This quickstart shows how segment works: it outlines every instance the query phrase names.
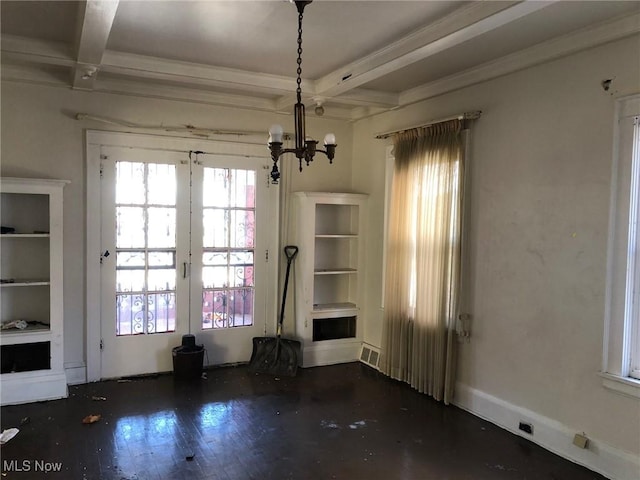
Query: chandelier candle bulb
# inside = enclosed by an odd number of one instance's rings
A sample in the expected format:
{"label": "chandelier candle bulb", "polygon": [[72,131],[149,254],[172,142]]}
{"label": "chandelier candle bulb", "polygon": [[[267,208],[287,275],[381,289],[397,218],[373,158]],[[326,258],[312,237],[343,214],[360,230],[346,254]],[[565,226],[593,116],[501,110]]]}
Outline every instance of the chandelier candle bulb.
{"label": "chandelier candle bulb", "polygon": [[269,132],[269,143],[282,143],[283,135],[284,131],[282,126],[277,124],[275,124],[270,127]]}
{"label": "chandelier candle bulb", "polygon": [[324,144],[325,146],[330,145],[336,145],[336,138],[334,134],[332,133],[327,133],[324,138]]}

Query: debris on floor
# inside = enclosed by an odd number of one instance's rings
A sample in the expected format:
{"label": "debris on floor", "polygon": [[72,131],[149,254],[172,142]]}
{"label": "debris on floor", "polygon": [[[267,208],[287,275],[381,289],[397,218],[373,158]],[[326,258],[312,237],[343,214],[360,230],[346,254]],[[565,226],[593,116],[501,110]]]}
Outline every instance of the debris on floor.
{"label": "debris on floor", "polygon": [[321,427],[324,428],[339,429],[340,427],[336,422],[332,420],[330,421],[322,420],[321,423]]}
{"label": "debris on floor", "polygon": [[97,422],[100,420],[101,416],[100,414],[91,414],[93,415],[89,415],[83,418],[82,423],[85,424],[92,424]]}
{"label": "debris on floor", "polygon": [[190,454],[185,457],[186,461],[193,461],[193,460],[195,456],[195,454]]}
{"label": "debris on floor", "polygon": [[0,435],[0,445],[4,445],[19,433],[19,429],[15,428],[11,428],[3,431]]}
{"label": "debris on floor", "polygon": [[22,418],[20,422],[20,426],[25,425],[30,423],[30,418],[31,417],[27,416],[23,418]]}
{"label": "debris on floor", "polygon": [[107,400],[106,397],[100,396],[92,396],[92,401],[105,401]]}
{"label": "debris on floor", "polygon": [[352,430],[361,428],[366,427],[366,421],[364,420],[359,420],[361,421],[357,421],[349,425],[349,428],[352,429]]}

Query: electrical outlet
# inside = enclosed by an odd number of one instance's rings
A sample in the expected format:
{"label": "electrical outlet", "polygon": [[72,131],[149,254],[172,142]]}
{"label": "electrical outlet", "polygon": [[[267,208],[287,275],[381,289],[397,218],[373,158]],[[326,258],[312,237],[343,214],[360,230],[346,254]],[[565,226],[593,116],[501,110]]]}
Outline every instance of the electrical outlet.
{"label": "electrical outlet", "polygon": [[584,432],[582,433],[576,433],[574,437],[573,444],[583,449],[587,449],[588,447],[589,440],[585,433]]}
{"label": "electrical outlet", "polygon": [[533,435],[533,425],[528,423],[520,422],[519,425],[519,430],[520,430],[528,434]]}

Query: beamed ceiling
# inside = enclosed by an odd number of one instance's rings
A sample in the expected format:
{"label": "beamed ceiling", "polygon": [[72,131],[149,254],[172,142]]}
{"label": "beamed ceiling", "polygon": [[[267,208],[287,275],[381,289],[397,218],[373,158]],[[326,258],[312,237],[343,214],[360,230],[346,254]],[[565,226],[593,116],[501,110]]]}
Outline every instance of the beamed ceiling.
{"label": "beamed ceiling", "polygon": [[[109,92],[232,106],[275,112],[290,112],[295,99],[297,9],[287,1],[1,1],[2,79],[33,82],[89,91]],[[393,109],[591,47],[640,32],[640,1],[342,1],[316,0],[305,9],[303,36],[303,96],[308,108],[321,101],[327,117],[354,120]]]}

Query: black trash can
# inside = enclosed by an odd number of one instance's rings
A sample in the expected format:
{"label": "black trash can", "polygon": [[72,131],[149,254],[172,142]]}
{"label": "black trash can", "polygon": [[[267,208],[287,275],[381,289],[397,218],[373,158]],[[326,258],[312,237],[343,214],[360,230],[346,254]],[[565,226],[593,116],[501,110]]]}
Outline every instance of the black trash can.
{"label": "black trash can", "polygon": [[174,379],[179,380],[193,380],[200,379],[202,375],[204,354],[204,345],[180,345],[172,349],[173,365]]}

